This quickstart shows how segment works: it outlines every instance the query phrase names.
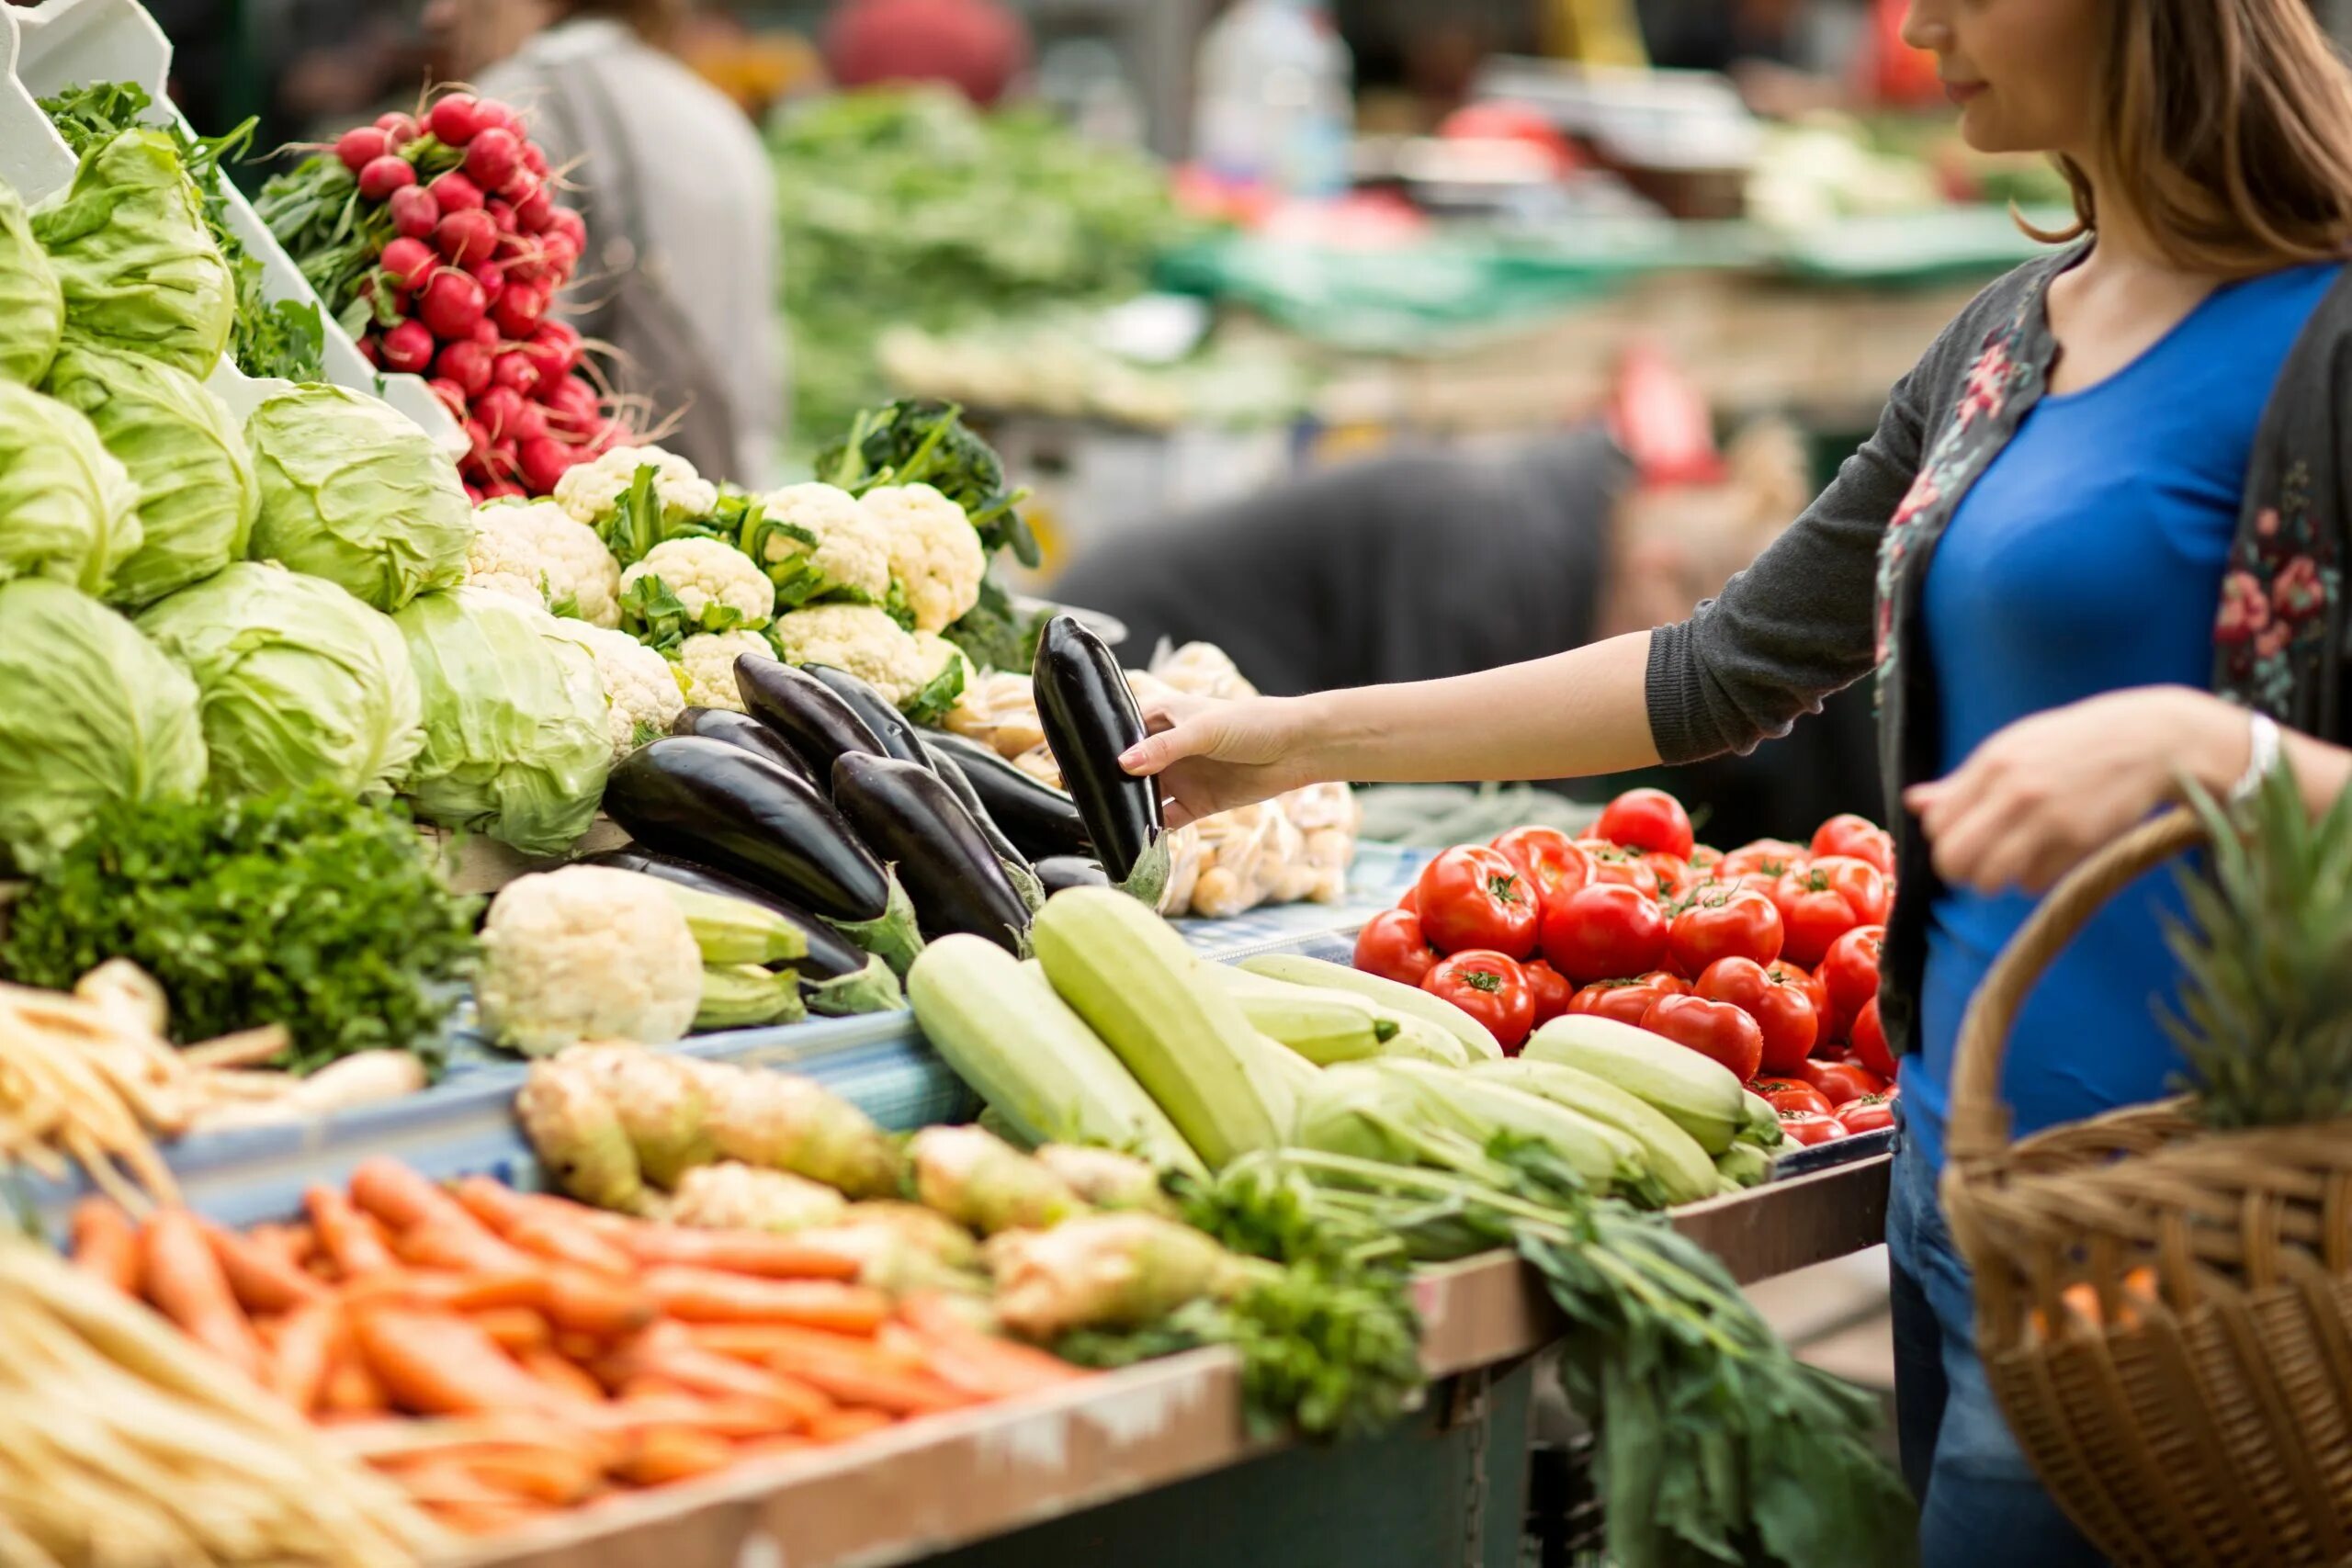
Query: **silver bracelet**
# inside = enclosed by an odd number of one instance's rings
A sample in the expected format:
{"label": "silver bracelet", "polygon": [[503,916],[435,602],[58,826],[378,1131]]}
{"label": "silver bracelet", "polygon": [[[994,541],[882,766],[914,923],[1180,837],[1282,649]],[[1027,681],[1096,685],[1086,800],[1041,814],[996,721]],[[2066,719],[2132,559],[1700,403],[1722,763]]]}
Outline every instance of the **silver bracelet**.
{"label": "silver bracelet", "polygon": [[2238,806],[2248,802],[2258,794],[2265,781],[2278,764],[2282,750],[2282,733],[2278,724],[2267,715],[2257,712],[2250,715],[2250,752],[2247,769],[2231,791],[2228,799],[2230,805]]}

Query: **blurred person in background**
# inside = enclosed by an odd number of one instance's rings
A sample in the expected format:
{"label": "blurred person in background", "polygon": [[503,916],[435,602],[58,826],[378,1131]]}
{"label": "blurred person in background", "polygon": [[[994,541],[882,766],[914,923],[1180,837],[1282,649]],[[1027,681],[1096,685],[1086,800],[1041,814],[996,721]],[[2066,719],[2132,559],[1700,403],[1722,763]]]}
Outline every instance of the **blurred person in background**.
{"label": "blurred person in background", "polygon": [[1032,42],[1024,21],[997,0],[846,0],[831,14],[822,39],[828,73],[838,85],[853,88],[896,83],[940,83],[953,85],[978,105],[989,107],[1004,97],[1029,67]]}
{"label": "blurred person in background", "polygon": [[588,246],[569,320],[589,339],[612,344],[616,388],[641,404],[662,443],[709,474],[759,489],[774,481],[786,411],[783,338],[776,321],[778,247],[772,171],[756,131],[735,104],[665,51],[689,0],[426,0],[425,30],[443,55],[443,72],[527,112],[534,135],[571,188],[588,227]]}

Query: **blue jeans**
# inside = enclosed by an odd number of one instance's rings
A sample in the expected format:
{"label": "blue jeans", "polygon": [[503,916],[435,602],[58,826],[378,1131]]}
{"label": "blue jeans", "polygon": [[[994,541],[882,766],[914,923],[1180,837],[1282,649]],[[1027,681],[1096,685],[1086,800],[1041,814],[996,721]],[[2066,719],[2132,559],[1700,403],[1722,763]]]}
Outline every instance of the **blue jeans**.
{"label": "blue jeans", "polygon": [[2071,1524],[2042,1487],[2007,1426],[1976,1351],[1972,1279],[1953,1243],[1938,1202],[1935,1174],[1914,1142],[1904,1138],[1895,1158],[1888,1213],[1898,1435],[1905,1477],[1921,1505],[1921,1568],[2099,1568],[2105,1561]]}

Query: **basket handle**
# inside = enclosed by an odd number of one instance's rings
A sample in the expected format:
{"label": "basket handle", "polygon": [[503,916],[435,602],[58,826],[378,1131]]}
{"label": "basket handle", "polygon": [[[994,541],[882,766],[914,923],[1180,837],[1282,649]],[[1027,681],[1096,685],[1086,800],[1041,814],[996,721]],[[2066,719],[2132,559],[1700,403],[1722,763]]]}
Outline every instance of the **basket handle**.
{"label": "basket handle", "polygon": [[1967,1162],[1995,1156],[2010,1144],[2010,1115],[1998,1098],[2001,1068],[2017,1015],[2029,993],[2065,946],[2109,900],[2148,871],[2208,840],[2204,825],[2192,812],[2177,808],[2146,823],[2102,849],[2069,874],[2040,906],[1996,960],[1964,1016],[1956,1049],[1947,1142],[1953,1161]]}

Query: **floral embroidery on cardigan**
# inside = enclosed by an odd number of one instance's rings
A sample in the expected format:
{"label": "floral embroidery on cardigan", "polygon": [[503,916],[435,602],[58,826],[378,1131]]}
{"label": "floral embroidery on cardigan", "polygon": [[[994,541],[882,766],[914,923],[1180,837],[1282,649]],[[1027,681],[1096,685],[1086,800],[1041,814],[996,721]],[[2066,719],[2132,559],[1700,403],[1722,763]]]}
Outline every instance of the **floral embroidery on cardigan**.
{"label": "floral embroidery on cardigan", "polygon": [[2216,626],[2223,695],[2282,720],[2292,720],[2299,691],[2308,683],[2319,660],[2329,657],[2330,606],[2340,597],[2341,579],[2334,536],[2316,526],[2311,501],[2312,477],[2308,463],[2298,461],[2287,469],[2280,483],[2277,505],[2261,508],[2233,548]]}

